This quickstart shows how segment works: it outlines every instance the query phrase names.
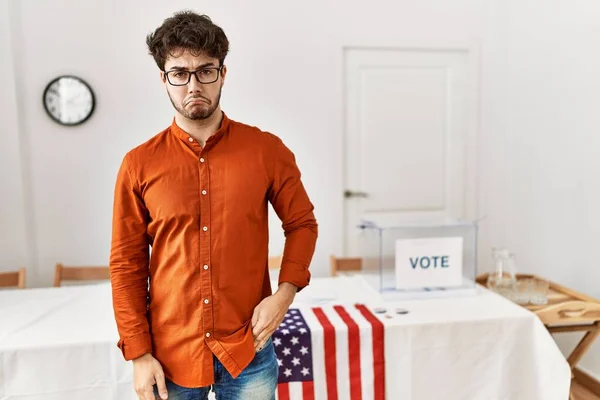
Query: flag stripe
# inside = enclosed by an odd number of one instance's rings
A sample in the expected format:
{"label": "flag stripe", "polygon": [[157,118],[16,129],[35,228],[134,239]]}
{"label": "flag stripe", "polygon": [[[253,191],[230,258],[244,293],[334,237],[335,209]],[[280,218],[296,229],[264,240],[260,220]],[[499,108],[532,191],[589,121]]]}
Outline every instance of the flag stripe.
{"label": "flag stripe", "polygon": [[385,400],[385,372],[384,349],[384,327],[382,322],[373,315],[367,307],[363,305],[356,305],[356,307],[371,324],[372,328],[373,346],[373,364],[375,384],[374,387],[375,392],[374,397],[375,400]]}
{"label": "flag stripe", "polygon": [[314,393],[315,395],[314,386],[314,382],[312,381],[304,381],[306,382],[302,382],[302,388],[303,400],[314,400]]}
{"label": "flag stripe", "polygon": [[290,399],[289,388],[289,384],[287,383],[279,383],[277,386],[277,390],[278,400],[288,400]]}
{"label": "flag stripe", "polygon": [[358,325],[356,323],[342,306],[334,306],[334,308],[348,327],[348,346],[349,362],[350,390],[350,400],[362,400],[360,352],[360,334]]}
{"label": "flag stripe", "polygon": [[314,390],[314,400],[327,400],[326,374],[324,352],[324,333],[323,328],[316,316],[312,308],[302,309],[302,315],[310,329],[310,334],[312,353],[312,371]]}
{"label": "flag stripe", "polygon": [[350,400],[350,378],[348,366],[350,362],[348,352],[348,330],[347,326],[339,315],[331,305],[326,307],[321,307],[324,313],[333,327],[335,332],[336,354],[336,370],[337,392],[337,398],[341,400]]}
{"label": "flag stripe", "polygon": [[324,352],[325,362],[326,380],[328,400],[337,400],[337,379],[336,356],[336,350],[335,329],[321,308],[314,308],[313,311],[323,328],[324,332]]}
{"label": "flag stripe", "polygon": [[360,331],[360,359],[362,394],[362,400],[374,400],[374,382],[373,359],[373,348],[372,327],[369,321],[364,317],[360,311],[353,306],[345,307],[345,309],[358,326]]}
{"label": "flag stripe", "polygon": [[304,400],[303,393],[303,382],[298,381],[288,382],[290,400]]}

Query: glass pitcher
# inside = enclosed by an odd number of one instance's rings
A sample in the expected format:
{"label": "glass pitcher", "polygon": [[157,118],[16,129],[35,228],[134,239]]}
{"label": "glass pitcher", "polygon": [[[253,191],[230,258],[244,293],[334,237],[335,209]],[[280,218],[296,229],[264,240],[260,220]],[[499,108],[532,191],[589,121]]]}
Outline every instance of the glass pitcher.
{"label": "glass pitcher", "polygon": [[494,272],[490,273],[487,280],[487,287],[491,290],[508,298],[512,299],[515,295],[516,275],[516,270],[515,255],[506,249],[502,249],[492,248],[492,256],[494,260],[495,266]]}

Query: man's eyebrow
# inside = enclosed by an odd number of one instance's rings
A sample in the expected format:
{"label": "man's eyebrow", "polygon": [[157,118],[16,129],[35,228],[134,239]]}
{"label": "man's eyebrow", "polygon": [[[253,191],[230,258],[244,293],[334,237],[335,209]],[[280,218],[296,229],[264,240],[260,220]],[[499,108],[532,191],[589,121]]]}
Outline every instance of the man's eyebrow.
{"label": "man's eyebrow", "polygon": [[[195,70],[199,70],[204,68],[212,66],[212,67],[217,66],[212,62],[208,62],[210,63],[206,63],[202,64],[195,69]],[[178,71],[187,71],[189,70],[185,67],[179,66],[174,66],[169,69],[169,70]]]}

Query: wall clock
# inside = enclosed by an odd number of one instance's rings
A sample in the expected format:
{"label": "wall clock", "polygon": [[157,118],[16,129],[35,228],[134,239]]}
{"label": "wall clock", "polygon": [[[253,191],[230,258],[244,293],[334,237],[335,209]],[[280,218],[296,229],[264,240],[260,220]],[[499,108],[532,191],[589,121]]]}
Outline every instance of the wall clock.
{"label": "wall clock", "polygon": [[72,126],[81,124],[90,118],[95,108],[95,96],[90,86],[82,79],[76,76],[64,75],[53,79],[46,87],[43,94],[43,101],[44,107],[49,116],[56,122],[62,125]]}

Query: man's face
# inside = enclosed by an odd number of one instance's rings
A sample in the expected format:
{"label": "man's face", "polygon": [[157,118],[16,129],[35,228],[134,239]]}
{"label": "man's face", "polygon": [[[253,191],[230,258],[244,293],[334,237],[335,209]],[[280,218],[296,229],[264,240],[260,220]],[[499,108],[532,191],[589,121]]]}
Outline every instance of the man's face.
{"label": "man's face", "polygon": [[[211,116],[219,107],[221,92],[227,68],[223,66],[220,73],[215,69],[219,67],[219,60],[204,55],[194,56],[187,50],[175,57],[169,56],[165,63],[165,71],[161,73],[161,78],[165,84],[170,99],[177,112],[187,119],[194,120],[202,120]],[[191,75],[188,83],[182,86],[175,86],[171,83],[178,83],[181,77],[186,77],[185,71],[201,71],[196,74],[203,82],[212,80],[212,75],[217,80],[212,83],[200,83],[194,74]]]}

